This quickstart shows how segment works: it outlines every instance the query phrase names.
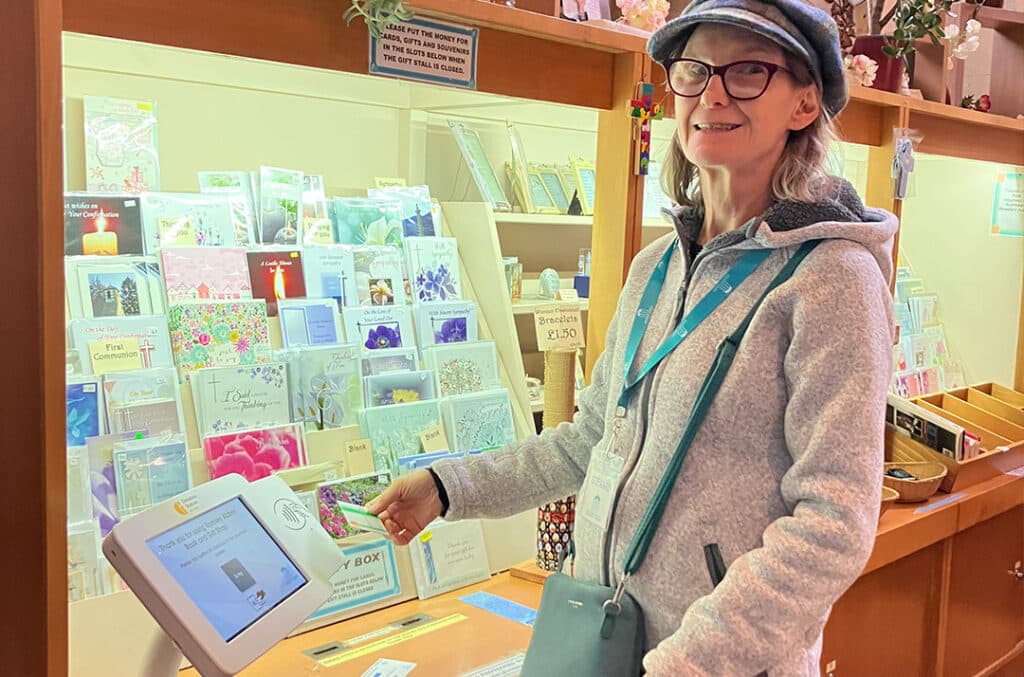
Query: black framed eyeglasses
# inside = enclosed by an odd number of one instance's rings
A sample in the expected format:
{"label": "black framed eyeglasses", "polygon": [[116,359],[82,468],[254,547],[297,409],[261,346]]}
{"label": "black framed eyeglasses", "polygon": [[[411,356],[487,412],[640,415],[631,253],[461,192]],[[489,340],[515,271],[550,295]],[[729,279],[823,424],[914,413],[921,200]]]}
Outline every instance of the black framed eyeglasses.
{"label": "black framed eyeglasses", "polygon": [[767,89],[775,73],[781,70],[792,74],[789,69],[774,63],[752,60],[739,61],[719,66],[714,66],[698,60],[687,58],[675,58],[666,61],[662,64],[666,72],[669,88],[676,94],[683,97],[698,97],[703,94],[714,74],[720,76],[725,90],[729,97],[735,100],[751,100],[760,97]]}

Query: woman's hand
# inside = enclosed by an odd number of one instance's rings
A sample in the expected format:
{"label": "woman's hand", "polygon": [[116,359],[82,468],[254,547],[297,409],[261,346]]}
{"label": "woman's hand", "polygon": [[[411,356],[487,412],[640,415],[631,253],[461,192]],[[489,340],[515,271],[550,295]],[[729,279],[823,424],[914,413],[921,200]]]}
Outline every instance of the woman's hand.
{"label": "woman's hand", "polygon": [[440,516],[443,508],[434,480],[428,470],[418,470],[411,474],[397,479],[379,496],[368,503],[365,508],[381,519],[388,532],[389,538],[399,545],[406,545],[432,521]]}

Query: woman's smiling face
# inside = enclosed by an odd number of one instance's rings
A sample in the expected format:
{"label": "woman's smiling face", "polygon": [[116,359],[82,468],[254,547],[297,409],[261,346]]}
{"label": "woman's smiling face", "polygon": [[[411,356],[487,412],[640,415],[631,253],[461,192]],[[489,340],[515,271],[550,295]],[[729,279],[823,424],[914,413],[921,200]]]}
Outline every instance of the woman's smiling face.
{"label": "woman's smiling face", "polygon": [[781,155],[791,130],[803,129],[817,117],[819,109],[814,85],[800,86],[789,72],[784,50],[774,43],[750,31],[726,25],[709,23],[698,25],[680,55],[715,67],[742,61],[757,61],[788,69],[775,72],[763,94],[754,99],[740,100],[730,97],[720,76],[712,76],[703,93],[694,97],[675,96],[678,139],[687,159],[702,170],[742,171],[747,166],[768,162],[774,167]]}

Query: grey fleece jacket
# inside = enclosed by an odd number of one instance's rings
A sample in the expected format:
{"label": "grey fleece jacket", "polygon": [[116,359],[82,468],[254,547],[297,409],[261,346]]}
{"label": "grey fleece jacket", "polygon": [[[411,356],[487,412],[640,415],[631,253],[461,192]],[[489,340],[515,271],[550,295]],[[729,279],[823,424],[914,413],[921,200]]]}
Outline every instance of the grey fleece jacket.
{"label": "grey fleece jacket", "polygon": [[[625,588],[644,610],[647,636],[645,667],[650,676],[752,677],[765,670],[772,677],[818,676],[822,631],[833,602],[857,579],[874,545],[881,491],[885,394],[890,380],[893,333],[892,303],[888,288],[897,218],[885,211],[865,208],[849,184],[838,180],[832,199],[819,204],[780,203],[742,229],[717,236],[690,262],[689,246],[699,231],[702,215],[691,209],[676,212],[676,231],[643,249],[634,260],[589,387],[581,393],[575,420],[492,454],[436,464],[435,469],[451,500],[447,519],[507,516],[579,491],[594,447],[611,441],[613,422],[621,426],[613,451],[626,459],[608,532],[581,518],[576,519],[577,577],[617,585],[629,541],[680,438],[687,415],[720,341],[733,331],[764,288],[802,241],[824,239],[784,284],[770,294],[755,315],[729,373],[689,453],[645,563]],[[616,401],[622,388],[625,343],[644,287],[657,263],[678,236],[680,242],[636,360],[641,365],[676,326],[678,317],[709,291],[745,249],[772,248],[765,262],[637,388],[624,419],[615,420]],[[729,570],[714,587],[703,550],[716,543]]]}

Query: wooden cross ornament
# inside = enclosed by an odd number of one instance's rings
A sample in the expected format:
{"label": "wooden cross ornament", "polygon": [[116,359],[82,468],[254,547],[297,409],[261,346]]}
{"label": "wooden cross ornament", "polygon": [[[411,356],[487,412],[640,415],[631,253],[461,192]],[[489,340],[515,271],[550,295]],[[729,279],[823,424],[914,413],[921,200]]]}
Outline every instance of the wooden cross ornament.
{"label": "wooden cross ornament", "polygon": [[630,101],[630,117],[634,119],[633,130],[635,143],[634,166],[634,173],[638,175],[647,175],[650,158],[651,134],[651,120],[659,120],[663,118],[663,105],[653,103],[654,86],[650,83],[638,82],[636,89],[635,98]]}

